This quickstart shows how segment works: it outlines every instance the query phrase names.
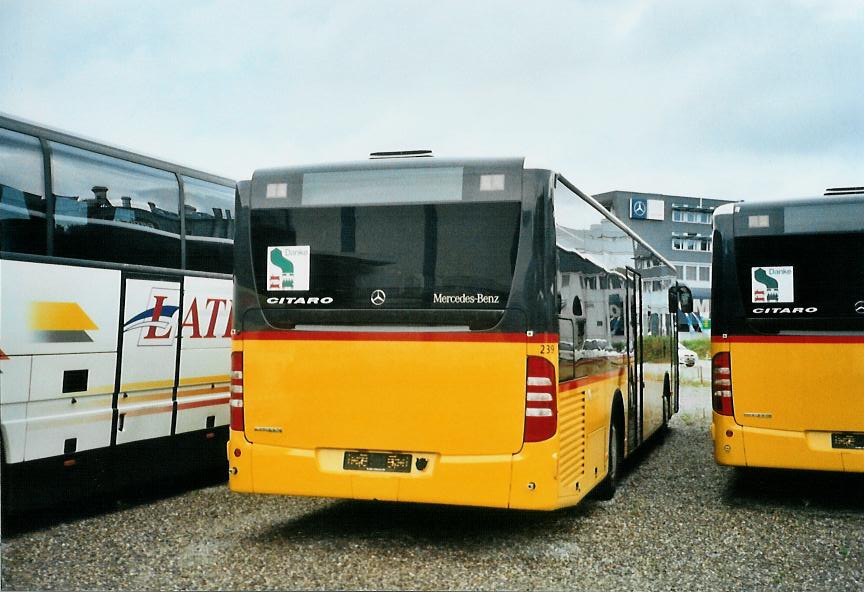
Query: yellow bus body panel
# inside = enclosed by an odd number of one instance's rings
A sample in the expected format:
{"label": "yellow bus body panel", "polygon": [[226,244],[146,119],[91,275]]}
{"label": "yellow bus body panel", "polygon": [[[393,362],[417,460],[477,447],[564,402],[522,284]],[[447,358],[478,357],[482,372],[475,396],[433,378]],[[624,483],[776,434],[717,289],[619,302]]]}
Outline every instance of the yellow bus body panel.
{"label": "yellow bus body panel", "polygon": [[714,342],[711,352],[730,351],[734,418],[713,413],[712,432],[716,462],[726,465],[856,472],[864,472],[864,450],[832,448],[831,433],[864,433],[864,343],[826,342]]}
{"label": "yellow bus body panel", "polygon": [[[513,454],[522,447],[526,361],[526,343],[477,343],[405,341],[332,341],[246,340],[244,347],[244,383],[246,438],[263,445],[303,449],[329,448],[334,449],[398,451],[461,456]],[[255,431],[263,427],[281,431]]]}
{"label": "yellow bus body panel", "polygon": [[[576,504],[606,476],[610,408],[613,394],[624,385],[624,372],[586,379],[588,384],[559,393],[559,427],[555,436],[543,442],[523,443],[526,346],[531,356],[539,352],[539,346],[516,343],[433,343],[370,341],[333,341],[305,342],[249,340],[235,343],[235,350],[244,350],[245,432],[231,430],[228,446],[231,490],[242,492],[399,501],[545,510]],[[409,474],[346,470],[341,464],[347,450],[410,453],[429,462],[423,471],[413,464]],[[272,428],[279,422],[293,434],[253,431],[259,421]],[[446,364],[455,366],[451,373],[429,372]],[[500,409],[495,421],[482,420],[495,408]],[[300,393],[299,401],[287,402],[293,393]],[[473,418],[467,424],[459,412]],[[604,426],[586,432],[586,426]],[[290,413],[300,418],[290,422]]]}

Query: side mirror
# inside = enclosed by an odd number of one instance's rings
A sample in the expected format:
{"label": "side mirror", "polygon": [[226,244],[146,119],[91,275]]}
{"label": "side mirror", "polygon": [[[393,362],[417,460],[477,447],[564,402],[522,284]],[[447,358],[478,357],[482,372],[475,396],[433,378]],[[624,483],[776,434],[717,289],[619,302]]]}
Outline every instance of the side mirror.
{"label": "side mirror", "polygon": [[668,289],[668,306],[670,313],[677,313],[679,309],[678,286],[674,285]]}
{"label": "side mirror", "polygon": [[686,285],[672,285],[668,291],[668,298],[669,312],[674,313],[680,311],[688,314],[693,312],[693,299],[691,290]]}
{"label": "side mirror", "polygon": [[574,316],[579,317],[583,316],[583,311],[581,301],[579,296],[574,296],[572,311]]}
{"label": "side mirror", "polygon": [[678,288],[678,297],[680,304],[681,311],[688,314],[693,312],[693,298],[691,290],[686,286],[680,285]]}

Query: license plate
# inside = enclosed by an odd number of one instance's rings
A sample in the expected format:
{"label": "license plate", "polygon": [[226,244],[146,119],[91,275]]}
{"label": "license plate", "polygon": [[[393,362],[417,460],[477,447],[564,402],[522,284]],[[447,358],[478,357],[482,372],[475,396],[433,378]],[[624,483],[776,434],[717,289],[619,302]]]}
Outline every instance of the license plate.
{"label": "license plate", "polygon": [[364,452],[362,451],[345,451],[343,459],[343,469],[348,470],[405,473],[410,473],[412,457],[410,454]]}
{"label": "license plate", "polygon": [[864,433],[832,433],[832,448],[845,449],[864,449]]}

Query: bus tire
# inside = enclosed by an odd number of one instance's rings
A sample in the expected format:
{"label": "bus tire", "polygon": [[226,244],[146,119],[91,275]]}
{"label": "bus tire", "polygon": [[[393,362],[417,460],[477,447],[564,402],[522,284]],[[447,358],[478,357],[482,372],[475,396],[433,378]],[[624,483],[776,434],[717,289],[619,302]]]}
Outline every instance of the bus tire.
{"label": "bus tire", "polygon": [[8,524],[8,520],[10,516],[9,507],[10,494],[8,490],[10,485],[8,475],[8,468],[6,462],[5,447],[3,443],[2,435],[0,435],[0,521],[4,524]]}
{"label": "bus tire", "polygon": [[603,481],[597,486],[597,497],[601,500],[607,501],[612,499],[616,491],[622,457],[622,453],[620,439],[618,434],[619,428],[613,417],[613,421],[610,424],[610,430],[607,469],[607,474]]}

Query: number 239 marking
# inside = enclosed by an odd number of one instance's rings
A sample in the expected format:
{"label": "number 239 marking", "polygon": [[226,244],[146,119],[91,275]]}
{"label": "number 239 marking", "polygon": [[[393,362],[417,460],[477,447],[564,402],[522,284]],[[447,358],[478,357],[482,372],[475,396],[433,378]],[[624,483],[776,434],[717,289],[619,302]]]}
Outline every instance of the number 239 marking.
{"label": "number 239 marking", "polygon": [[554,354],[555,352],[555,347],[557,347],[553,344],[541,344],[540,353],[543,354]]}

